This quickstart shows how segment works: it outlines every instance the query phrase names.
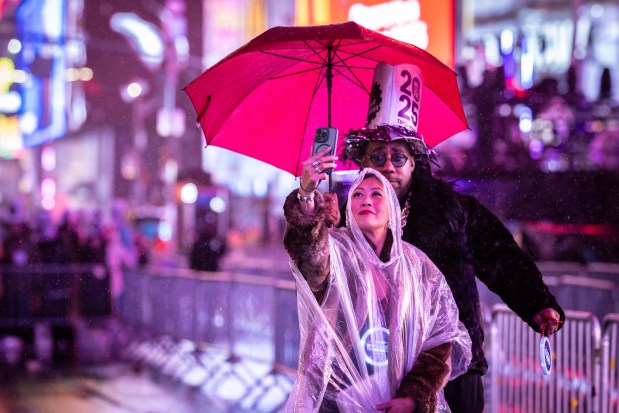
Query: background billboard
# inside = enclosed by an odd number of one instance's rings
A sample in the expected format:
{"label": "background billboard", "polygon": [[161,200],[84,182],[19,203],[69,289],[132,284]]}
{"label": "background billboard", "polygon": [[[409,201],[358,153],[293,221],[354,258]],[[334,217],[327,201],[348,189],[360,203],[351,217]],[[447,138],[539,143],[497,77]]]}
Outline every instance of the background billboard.
{"label": "background billboard", "polygon": [[403,0],[395,1],[373,0],[341,0],[337,1],[321,0],[296,0],[295,23],[299,25],[308,25],[338,23],[348,21],[354,21],[365,27],[415,45],[428,51],[444,63],[453,68],[454,62],[455,5],[453,0]]}

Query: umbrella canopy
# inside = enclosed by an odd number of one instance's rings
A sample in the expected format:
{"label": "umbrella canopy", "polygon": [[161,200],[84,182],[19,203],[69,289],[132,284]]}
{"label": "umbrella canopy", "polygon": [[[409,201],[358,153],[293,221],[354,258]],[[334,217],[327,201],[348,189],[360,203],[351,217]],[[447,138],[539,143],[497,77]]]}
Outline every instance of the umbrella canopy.
{"label": "umbrella canopy", "polygon": [[302,175],[301,162],[310,155],[316,128],[330,126],[338,128],[342,143],[342,134],[365,125],[374,68],[379,61],[391,64],[413,63],[419,67],[424,77],[418,130],[431,147],[468,127],[462,105],[455,72],[424,50],[365,28],[353,22],[339,24],[298,27],[276,27],[268,30],[232,53],[207,70],[184,88],[195,108],[208,145],[214,145],[261,160],[296,176]]}

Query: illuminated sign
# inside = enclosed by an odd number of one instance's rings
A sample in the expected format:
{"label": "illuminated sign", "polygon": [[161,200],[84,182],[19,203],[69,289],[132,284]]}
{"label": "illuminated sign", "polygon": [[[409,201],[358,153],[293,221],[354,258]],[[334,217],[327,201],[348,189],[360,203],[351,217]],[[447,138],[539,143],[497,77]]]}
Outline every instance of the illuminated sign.
{"label": "illuminated sign", "polygon": [[13,61],[6,57],[0,57],[0,113],[7,114],[15,114],[21,109],[21,96],[17,91],[13,90],[15,74],[16,73]]}
{"label": "illuminated sign", "polygon": [[23,149],[20,129],[19,124],[19,120],[17,116],[7,116],[0,113],[0,156],[4,158],[13,158],[19,156],[18,152]]}
{"label": "illuminated sign", "polygon": [[21,96],[14,88],[14,77],[15,69],[13,61],[6,57],[1,57],[0,62],[0,156],[4,158],[13,158],[19,156],[19,151],[23,149],[23,146],[18,116],[15,114],[21,109]]}
{"label": "illuminated sign", "polygon": [[395,1],[375,0],[341,0],[337,1],[317,0],[297,0],[295,21],[297,25],[306,25],[338,23],[349,21],[354,21],[367,28],[415,45],[426,50],[450,67],[454,67],[454,42],[455,8],[453,0],[399,0]]}
{"label": "illuminated sign", "polygon": [[6,57],[0,57],[0,93],[4,94],[4,93],[8,92],[10,87],[13,83],[13,73],[15,68],[12,60]]}
{"label": "illuminated sign", "polygon": [[65,48],[66,44],[66,0],[24,0],[16,11],[17,35],[23,46],[16,60],[16,67],[30,74],[28,81],[20,85],[22,103],[20,124],[25,147],[31,147],[64,136],[67,129],[67,117],[66,113],[67,101],[66,85],[64,77],[66,66]]}
{"label": "illuminated sign", "polygon": [[388,363],[388,344],[389,330],[383,327],[369,328],[363,335],[360,340],[366,363],[375,366],[386,366]]}
{"label": "illuminated sign", "polygon": [[420,3],[417,1],[393,1],[372,5],[366,5],[359,3],[354,4],[349,8],[348,20],[356,22],[369,29],[377,31],[396,39],[413,44],[421,48],[426,49],[429,43],[427,23],[421,19]]}

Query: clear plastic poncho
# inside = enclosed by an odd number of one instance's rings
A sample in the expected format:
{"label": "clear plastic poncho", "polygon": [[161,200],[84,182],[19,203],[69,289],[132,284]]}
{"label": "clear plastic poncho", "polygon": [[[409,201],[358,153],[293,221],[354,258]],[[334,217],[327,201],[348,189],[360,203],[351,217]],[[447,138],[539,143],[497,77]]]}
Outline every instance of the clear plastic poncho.
{"label": "clear plastic poncho", "polygon": [[[291,267],[296,280],[298,312],[301,336],[298,374],[284,411],[297,413],[329,411],[326,406],[336,406],[341,413],[356,412],[376,412],[375,405],[393,399],[402,379],[412,368],[419,353],[447,342],[452,342],[451,379],[465,372],[471,358],[470,339],[458,316],[458,310],[444,277],[426,255],[412,245],[402,242],[401,213],[397,197],[389,182],[378,172],[369,168],[360,172],[350,188],[347,209],[347,228],[333,228],[329,230],[330,271],[325,294],[321,302],[317,301],[304,278],[291,259]],[[394,239],[389,262],[381,262],[359,229],[351,211],[351,195],[368,172],[378,177],[385,188],[389,203],[389,225]]]}

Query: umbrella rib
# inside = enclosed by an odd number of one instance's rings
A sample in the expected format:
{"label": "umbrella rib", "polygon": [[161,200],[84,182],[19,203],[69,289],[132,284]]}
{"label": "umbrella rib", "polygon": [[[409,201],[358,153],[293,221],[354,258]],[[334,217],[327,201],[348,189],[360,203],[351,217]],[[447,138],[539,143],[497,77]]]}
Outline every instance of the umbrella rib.
{"label": "umbrella rib", "polygon": [[[312,61],[307,58],[304,59],[280,54],[268,51],[261,50],[262,53],[290,60],[312,64],[316,65],[316,67],[297,71],[281,75],[275,75],[268,78],[273,80],[283,78],[313,71],[318,70],[322,71],[325,67],[326,60],[321,56],[319,52],[305,41],[304,40],[305,45],[315,54],[312,56],[316,56],[322,60],[322,62],[316,62]],[[314,95],[315,95],[319,86],[322,82],[323,75],[319,75],[320,80],[316,86],[314,91]]]}
{"label": "umbrella rib", "polygon": [[[320,52],[310,45],[307,41],[302,41],[307,47],[310,50],[314,53],[314,55],[321,59],[321,62],[313,62],[307,58],[303,59],[285,55],[279,54],[272,52],[261,50],[261,52],[267,54],[299,62],[303,62],[312,64],[319,65],[319,69],[325,66],[326,60],[320,53]],[[297,73],[302,73],[313,70],[308,68],[308,70],[300,71]],[[279,77],[287,76],[288,75],[283,75]],[[322,45],[326,47],[326,45]]]}
{"label": "umbrella rib", "polygon": [[[358,53],[350,53],[340,48],[342,40],[339,39],[338,44],[334,46],[335,56],[337,56],[340,63],[333,64],[332,68],[336,68],[340,67],[348,70],[353,76],[355,80],[345,75],[343,71],[338,70],[338,73],[345,77],[353,83],[365,89],[356,75],[352,71],[351,69],[362,69],[373,70],[373,67],[353,66],[349,65],[345,62],[356,57],[363,57],[363,55],[368,53],[381,47],[382,46],[376,46]],[[263,50],[259,51],[262,53],[294,61],[317,65],[316,67],[297,71],[281,75],[270,76],[270,79],[278,79],[305,73],[324,68],[326,61],[319,51],[314,48],[306,41],[303,43],[313,52],[313,56],[316,56],[322,60],[321,62],[316,62],[312,61],[307,58],[303,59],[272,52]],[[350,54],[345,57],[341,56],[342,53]],[[328,44],[320,42],[325,48]],[[358,44],[363,44],[363,42],[359,42]],[[374,61],[372,59],[367,60]]]}
{"label": "umbrella rib", "polygon": [[[334,53],[340,63],[331,66],[336,69],[337,73],[362,89],[369,95],[369,90],[363,85],[361,81],[352,69],[373,70],[373,67],[353,66],[349,65],[345,62],[356,57],[363,57],[370,61],[375,61],[375,60],[367,58],[364,55],[372,51],[379,49],[381,45],[374,46],[358,53],[350,53],[340,47],[343,39],[339,39],[338,45],[334,48]],[[346,75],[345,71],[339,70],[337,68],[342,68],[352,75],[351,77]],[[360,42],[348,44],[346,46],[365,43],[361,41]],[[349,54],[345,58],[341,54]],[[310,45],[306,43],[309,48],[313,50]]]}
{"label": "umbrella rib", "polygon": [[342,53],[345,53],[350,55],[346,57],[343,57],[339,55],[338,56],[343,64],[346,64],[346,60],[347,61],[356,57],[363,57],[371,61],[377,62],[377,60],[368,58],[364,56],[366,54],[382,47],[381,45],[378,45],[357,53],[352,53],[345,50],[341,50]]}
{"label": "umbrella rib", "polygon": [[352,83],[363,89],[369,95],[369,91],[363,84],[357,75],[353,71],[352,69],[362,69],[373,70],[373,68],[369,68],[358,66],[350,66],[346,64],[345,60],[348,60],[354,57],[361,56],[361,54],[364,54],[376,49],[378,47],[374,47],[360,54],[354,54],[344,59],[338,52],[340,50],[336,50],[336,55],[338,59],[341,63],[341,67],[342,67],[348,71],[352,77],[352,78],[348,76],[345,72],[338,69],[339,65],[335,67],[337,72],[342,76],[347,79]]}
{"label": "umbrella rib", "polygon": [[312,96],[315,96],[317,93],[319,89],[321,84],[322,84],[325,77],[322,72],[325,70],[325,66],[322,66],[321,68],[321,72],[318,77],[318,81],[315,85],[314,90]]}
{"label": "umbrella rib", "polygon": [[[321,72],[318,78],[320,80],[316,84],[314,88],[313,96],[315,96],[317,92],[325,77],[322,72],[326,69],[327,60],[321,56],[320,52],[313,47],[306,41],[304,41],[305,45],[317,56],[323,60],[323,64],[321,67]],[[338,49],[341,42],[341,38],[338,43],[334,48],[333,52],[336,54]],[[323,47],[327,48],[331,46],[331,44],[327,44],[321,43]]]}
{"label": "umbrella rib", "polygon": [[[347,71],[353,76],[348,76],[346,72],[338,69],[336,69],[337,73],[349,81],[353,84],[359,87],[365,91],[369,96],[369,90],[363,85],[361,81],[355,73],[350,70]],[[344,68],[348,69],[350,68],[346,67]]]}
{"label": "umbrella rib", "polygon": [[[338,51],[351,55],[345,58],[339,58],[344,64],[344,61],[356,57],[363,57],[362,55],[366,54],[384,46],[379,44],[357,53],[351,53],[345,49],[341,48],[341,44],[344,39],[338,39],[338,44],[334,48],[336,55]],[[359,40],[358,42],[354,42],[348,43],[344,46],[349,46],[362,45],[368,42],[365,40]],[[304,41],[305,45],[316,54],[320,56],[320,54],[306,41]],[[319,43],[325,48],[329,47],[330,44],[327,42],[316,41]],[[375,61],[377,60],[367,58],[368,60]]]}
{"label": "umbrella rib", "polygon": [[[341,67],[349,68],[362,69],[373,69],[373,67],[353,66],[346,64],[347,61],[356,57],[362,57],[367,59],[368,61],[377,62],[377,60],[368,58],[363,55],[378,49],[382,47],[382,45],[374,46],[366,50],[356,53],[352,53],[341,47],[342,39],[338,39],[338,43],[333,48],[334,56],[337,56],[341,63]],[[318,51],[305,41],[304,42],[307,47],[314,52],[318,57],[323,58]],[[364,44],[366,41],[358,41],[360,42],[346,44],[345,46],[353,46],[359,44]],[[329,44],[318,42],[326,48],[329,47]],[[347,57],[342,57],[341,54],[347,54]],[[332,68],[333,67],[337,67],[337,64],[333,64]]]}
{"label": "umbrella rib", "polygon": [[289,56],[264,50],[260,50],[260,52],[266,54],[282,58],[299,62],[302,62],[313,63],[317,65],[322,65],[322,63],[320,62],[313,62],[309,60],[306,58],[298,58],[293,56]]}
{"label": "umbrella rib", "polygon": [[[268,78],[274,80],[287,77],[305,73],[323,69],[324,65],[319,66],[319,62],[313,62],[301,59],[290,59],[293,60],[297,60],[300,62],[315,63],[317,67],[297,71],[284,74],[280,75],[275,75]],[[341,68],[348,69],[352,69],[369,70],[373,70],[373,68],[360,66],[351,66],[344,64],[334,64],[333,67],[335,69]],[[338,73],[342,73],[339,69]]]}
{"label": "umbrella rib", "polygon": [[267,51],[261,50],[262,53],[286,59],[293,61],[307,63],[316,65],[316,67],[297,71],[281,75],[275,75],[270,77],[269,79],[278,79],[296,75],[313,71],[321,69],[324,67],[324,62],[315,62],[307,59],[298,58],[284,55]]}

